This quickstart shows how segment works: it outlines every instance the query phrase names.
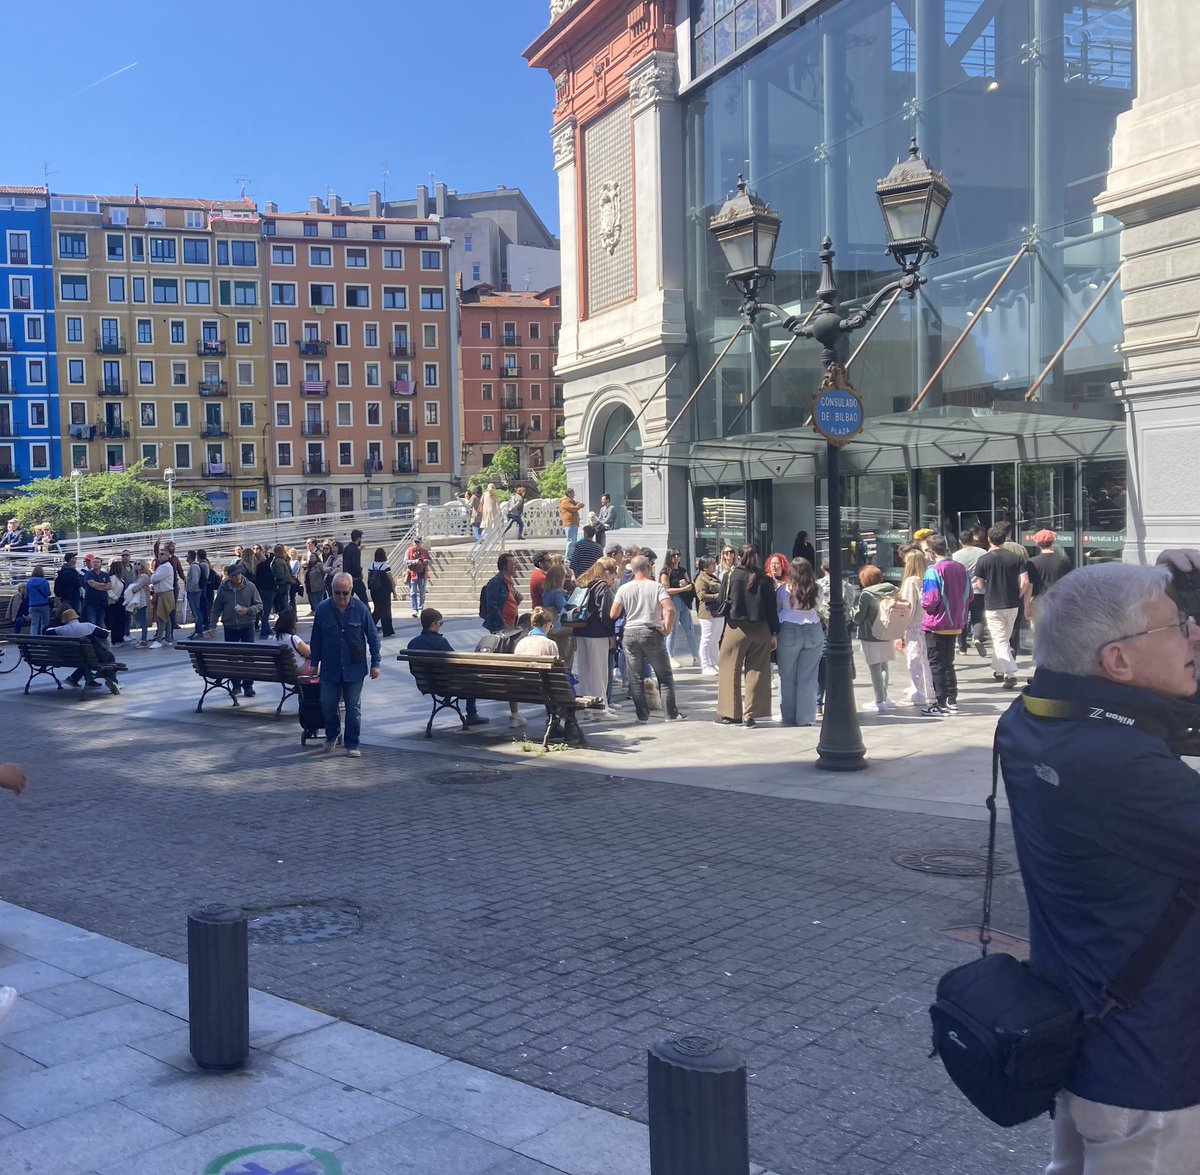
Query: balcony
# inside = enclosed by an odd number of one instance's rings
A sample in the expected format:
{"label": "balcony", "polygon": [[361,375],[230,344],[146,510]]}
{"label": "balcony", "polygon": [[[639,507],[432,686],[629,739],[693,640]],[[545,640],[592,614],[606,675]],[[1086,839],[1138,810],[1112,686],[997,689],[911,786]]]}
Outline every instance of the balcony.
{"label": "balcony", "polygon": [[411,345],[407,339],[400,339],[393,342],[389,347],[389,357],[395,359],[410,359],[415,357],[415,348]]}
{"label": "balcony", "polygon": [[204,358],[224,357],[227,353],[226,341],[222,339],[199,339],[196,345],[197,356]]}
{"label": "balcony", "polygon": [[507,411],[518,410],[523,407],[523,402],[522,398],[509,395],[501,397],[501,409]]}
{"label": "balcony", "polygon": [[15,340],[8,336],[0,337],[0,353],[15,352],[16,348]]}
{"label": "balcony", "polygon": [[128,382],[124,380],[108,380],[102,379],[97,382],[97,395],[103,397],[128,396]]}
{"label": "balcony", "polygon": [[0,465],[0,480],[19,480],[18,474],[12,465]]}
{"label": "balcony", "polygon": [[393,421],[391,427],[391,435],[395,437],[412,437],[417,435],[417,425],[415,421]]}
{"label": "balcony", "polygon": [[301,435],[305,437],[328,437],[330,433],[330,426],[328,422],[303,420],[300,427]]}
{"label": "balcony", "polygon": [[329,381],[317,379],[306,379],[301,381],[299,389],[301,395],[308,397],[327,397],[329,388]]}
{"label": "balcony", "polygon": [[126,346],[124,337],[119,334],[97,333],[95,337],[94,352],[99,355],[126,355]]}
{"label": "balcony", "polygon": [[210,478],[219,477],[228,477],[232,476],[230,468],[228,464],[224,462],[215,462],[211,463],[204,463],[202,467],[203,471],[203,476]]}
{"label": "balcony", "polygon": [[304,474],[314,476],[323,476],[330,474],[330,468],[328,462],[319,459],[309,458],[303,464],[302,470]]}
{"label": "balcony", "polygon": [[374,474],[383,472],[383,464],[380,459],[368,457],[363,463],[363,476],[370,479]]}
{"label": "balcony", "polygon": [[113,439],[127,439],[130,435],[130,429],[128,424],[124,423],[106,423],[96,425],[96,435],[102,438]]}
{"label": "balcony", "polygon": [[526,435],[526,430],[524,426],[502,426],[500,432],[502,441],[511,442],[524,440]]}
{"label": "balcony", "polygon": [[126,466],[124,462],[107,462],[104,468],[107,473],[123,473],[127,471]]}
{"label": "balcony", "polygon": [[328,340],[295,340],[299,355],[303,357],[325,357],[328,352]]}
{"label": "balcony", "polygon": [[500,345],[507,347],[518,347],[522,345],[521,335],[505,333],[501,336]]}
{"label": "balcony", "polygon": [[506,366],[501,369],[502,378],[520,378],[522,368],[518,365],[516,366]]}
{"label": "balcony", "polygon": [[414,460],[403,461],[395,459],[392,463],[392,471],[393,475],[414,474],[419,472],[419,463]]}
{"label": "balcony", "polygon": [[202,438],[218,439],[229,438],[231,434],[222,423],[210,423],[200,426],[199,435]]}
{"label": "balcony", "polygon": [[13,248],[9,250],[9,264],[14,265],[25,265],[29,264],[30,255],[28,249]]}
{"label": "balcony", "polygon": [[12,300],[13,302],[13,309],[18,310],[31,310],[31,296],[14,295]]}
{"label": "balcony", "polygon": [[409,380],[393,380],[388,382],[391,396],[410,396],[415,394],[417,387],[415,381]]}
{"label": "balcony", "polygon": [[201,380],[197,385],[198,394],[205,398],[227,397],[229,393],[227,380]]}

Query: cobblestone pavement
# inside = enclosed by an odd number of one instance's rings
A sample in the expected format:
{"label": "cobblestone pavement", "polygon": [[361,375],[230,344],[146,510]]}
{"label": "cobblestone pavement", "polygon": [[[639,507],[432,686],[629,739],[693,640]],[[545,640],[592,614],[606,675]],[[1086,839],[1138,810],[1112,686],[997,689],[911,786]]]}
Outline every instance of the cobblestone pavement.
{"label": "cobblestone pavement", "polygon": [[[956,1096],[928,1052],[927,1006],[938,974],[973,954],[941,931],[977,920],[980,882],[914,873],[893,863],[896,852],[937,847],[983,850],[987,824],[574,773],[567,755],[457,767],[452,751],[426,754],[369,747],[361,763],[300,750],[293,725],[133,721],[118,711],[18,703],[10,696],[0,718],[6,754],[31,764],[30,794],[0,805],[0,897],[178,959],[185,957],[185,911],[201,902],[223,900],[254,907],[324,898],[359,909],[364,927],[350,936],[301,945],[257,945],[252,950],[252,983],[369,1027],[607,1109],[645,1118],[645,1045],[669,1030],[712,1032],[749,1062],[753,1157],[785,1175],[947,1174],[1039,1171],[1049,1133],[1045,1120],[1013,1132],[990,1127]],[[997,925],[1022,934],[1024,914],[1018,879],[999,878]],[[929,755],[930,770],[951,769],[952,757]]]}

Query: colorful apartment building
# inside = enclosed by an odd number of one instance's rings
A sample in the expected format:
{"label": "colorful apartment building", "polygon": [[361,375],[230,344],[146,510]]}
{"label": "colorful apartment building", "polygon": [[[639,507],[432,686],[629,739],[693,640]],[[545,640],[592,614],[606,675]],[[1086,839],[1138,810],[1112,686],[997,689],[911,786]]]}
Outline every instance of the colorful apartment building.
{"label": "colorful apartment building", "polygon": [[563,391],[554,374],[561,321],[560,292],[558,286],[540,293],[497,291],[486,285],[463,291],[460,298],[464,471],[469,475],[488,465],[498,448],[505,445],[517,448],[522,479],[533,482],[545,465],[560,455],[563,420]]}
{"label": "colorful apartment building", "polygon": [[269,350],[273,435],[272,458],[278,513],[302,515],[440,504],[454,496],[460,464],[455,349],[457,310],[448,262],[450,241],[441,237],[437,221],[346,215],[335,195],[327,203],[314,198],[307,213],[278,213],[274,205],[265,205],[263,232],[271,334]]}
{"label": "colorful apartment building", "polygon": [[267,365],[268,343],[260,218],[252,201],[53,194],[51,208],[56,297],[60,316],[58,374],[63,416],[63,467],[85,471],[120,471],[142,461],[148,476],[161,477],[168,467],[176,470],[176,488],[202,494],[210,523],[265,516],[273,507],[268,464],[269,426]]}
{"label": "colorful apartment building", "polygon": [[11,496],[17,487],[35,478],[61,475],[61,465],[54,291],[49,196],[45,188],[0,186],[0,497]]}

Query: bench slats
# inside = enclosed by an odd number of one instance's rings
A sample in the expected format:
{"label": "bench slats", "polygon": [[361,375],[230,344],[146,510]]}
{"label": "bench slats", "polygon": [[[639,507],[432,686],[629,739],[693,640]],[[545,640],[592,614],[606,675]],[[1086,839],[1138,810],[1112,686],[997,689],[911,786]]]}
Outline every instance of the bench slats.
{"label": "bench slats", "polygon": [[299,688],[298,672],[291,648],[285,645],[204,640],[183,643],[195,671],[204,681],[205,687],[197,704],[197,712],[201,712],[206,696],[214,690],[225,690],[235,706],[239,704],[232,685],[235,680],[280,684],[283,692],[276,713],[277,719],[281,714],[283,705]]}
{"label": "bench slats", "polygon": [[38,676],[51,676],[59,689],[63,688],[54,670],[58,668],[82,669],[97,673],[104,669],[97,657],[95,648],[90,638],[73,636],[37,636],[14,634],[7,637],[8,643],[17,646],[31,673],[23,693],[28,694],[31,683]]}

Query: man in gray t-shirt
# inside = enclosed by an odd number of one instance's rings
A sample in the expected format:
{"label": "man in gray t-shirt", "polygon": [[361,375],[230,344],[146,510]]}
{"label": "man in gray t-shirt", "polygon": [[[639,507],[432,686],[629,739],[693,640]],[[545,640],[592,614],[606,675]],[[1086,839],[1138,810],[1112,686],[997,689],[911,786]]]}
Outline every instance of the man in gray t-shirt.
{"label": "man in gray t-shirt", "polygon": [[959,550],[953,553],[951,558],[964,566],[973,588],[970,610],[969,626],[963,628],[959,637],[959,651],[965,653],[967,649],[968,627],[975,649],[981,657],[986,656],[984,641],[984,595],[982,590],[974,587],[974,573],[976,564],[985,553],[979,533],[973,530],[965,530],[959,536],[961,545]]}
{"label": "man in gray t-shirt", "polygon": [[648,722],[649,712],[645,695],[644,665],[648,662],[653,669],[658,680],[667,720],[674,721],[686,718],[676,707],[673,676],[664,639],[670,630],[675,615],[665,588],[652,578],[649,559],[639,554],[629,563],[633,579],[619,586],[609,613],[612,619],[626,618],[623,637],[628,679],[638,722]]}

